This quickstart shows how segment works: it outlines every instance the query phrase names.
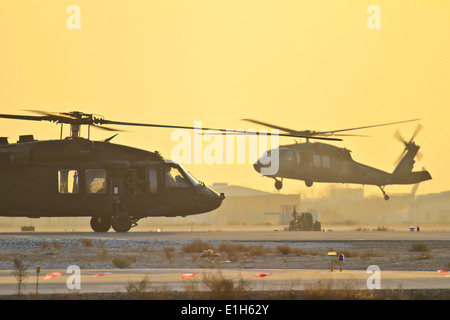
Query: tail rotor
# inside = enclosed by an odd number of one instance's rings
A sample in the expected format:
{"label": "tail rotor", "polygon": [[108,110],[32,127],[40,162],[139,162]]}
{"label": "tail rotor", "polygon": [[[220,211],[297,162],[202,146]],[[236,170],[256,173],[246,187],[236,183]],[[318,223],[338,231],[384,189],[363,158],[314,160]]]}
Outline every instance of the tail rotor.
{"label": "tail rotor", "polygon": [[[420,147],[416,145],[414,141],[415,137],[419,134],[423,127],[422,125],[418,124],[414,132],[409,141],[403,138],[403,137],[399,131],[398,129],[394,134],[394,138],[404,144],[405,147],[403,151],[396,161],[395,161],[394,165],[398,165],[401,160],[404,156],[409,150],[417,149],[417,152]],[[420,160],[422,158],[422,154],[417,154],[417,158]]]}

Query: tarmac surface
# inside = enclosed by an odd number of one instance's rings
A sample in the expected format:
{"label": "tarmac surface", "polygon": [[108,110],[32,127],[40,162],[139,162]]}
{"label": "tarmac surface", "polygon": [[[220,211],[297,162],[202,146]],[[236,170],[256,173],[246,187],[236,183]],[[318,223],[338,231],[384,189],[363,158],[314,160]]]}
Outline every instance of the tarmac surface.
{"label": "tarmac surface", "polygon": [[117,233],[112,231],[104,233],[95,233],[90,231],[74,232],[54,232],[50,231],[40,232],[0,232],[0,239],[16,238],[39,239],[66,239],[75,238],[141,240],[194,240],[198,239],[205,240],[257,241],[359,241],[371,241],[450,241],[450,231],[406,231],[358,231],[342,230],[318,232],[312,231],[296,231],[288,232],[278,228],[269,227],[263,228],[234,227],[231,229],[226,229],[207,227],[197,227],[190,229],[187,227],[174,227],[165,229],[162,232],[156,231],[145,232],[141,231],[133,231],[125,233]]}
{"label": "tarmac surface", "polygon": [[[250,230],[242,229],[226,230],[190,229],[186,227],[169,229],[159,232],[98,233],[88,232],[0,232],[0,246],[2,239],[49,239],[53,240],[64,239],[116,239],[139,240],[218,240],[263,242],[268,241],[282,242],[303,241],[332,241],[336,242],[355,241],[435,241],[450,242],[450,231],[385,231],[381,232],[367,231],[289,232],[267,228],[267,230]],[[334,264],[332,272],[330,262],[330,270],[304,269],[221,269],[224,276],[236,279],[244,279],[250,281],[253,290],[287,290],[291,289],[302,290],[306,284],[321,281],[331,281],[336,288],[349,282],[352,288],[365,289],[450,289],[450,277],[448,273],[433,271],[408,271],[358,270],[339,270],[339,265]],[[43,273],[37,277],[35,272],[30,272],[22,293],[34,293],[38,282],[39,293],[64,293],[75,292],[80,293],[103,292],[126,292],[127,285],[148,279],[152,286],[165,286],[173,290],[184,291],[186,282],[195,279],[200,283],[202,275],[218,271],[202,268],[152,268],[147,269],[115,269],[111,270],[83,269],[78,271],[68,270],[45,270],[45,274],[64,271],[52,279],[43,279]],[[17,281],[10,270],[0,270],[0,295],[16,294],[17,290]],[[79,288],[72,286],[79,284]]]}

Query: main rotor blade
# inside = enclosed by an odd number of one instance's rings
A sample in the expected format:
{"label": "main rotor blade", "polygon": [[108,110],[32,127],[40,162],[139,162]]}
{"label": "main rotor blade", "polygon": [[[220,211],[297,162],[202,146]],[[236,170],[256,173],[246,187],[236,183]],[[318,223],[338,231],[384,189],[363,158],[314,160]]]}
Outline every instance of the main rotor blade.
{"label": "main rotor blade", "polygon": [[0,118],[14,119],[21,120],[25,120],[40,121],[44,121],[49,120],[47,116],[34,116],[18,115],[4,114],[0,114]]}
{"label": "main rotor blade", "polygon": [[355,137],[372,137],[368,135],[363,135],[347,134],[334,134],[331,136],[343,136],[348,137],[346,136]]}
{"label": "main rotor blade", "polygon": [[114,128],[110,128],[94,124],[92,124],[93,127],[99,129],[107,131],[120,132],[126,132],[126,131]]}
{"label": "main rotor blade", "polygon": [[[318,136],[312,136],[306,135],[308,136],[298,134],[280,133],[277,134],[278,136],[289,137],[299,138],[314,139],[318,140],[337,141],[343,141],[341,140],[343,139]],[[267,133],[252,131],[235,131],[229,130],[225,133],[228,135],[264,135],[268,136],[273,135],[276,133]],[[203,135],[220,135],[223,133],[219,132],[204,132]],[[212,130],[216,130],[218,129],[214,129]]]}
{"label": "main rotor blade", "polygon": [[54,119],[63,121],[66,120],[77,120],[77,118],[73,117],[63,113],[57,113],[44,111],[36,110],[26,110],[24,111],[32,112],[44,115]]}
{"label": "main rotor blade", "polygon": [[[238,131],[231,129],[210,128],[200,127],[178,126],[170,125],[150,124],[144,123],[140,123],[124,122],[101,119],[98,119],[96,123],[103,124],[121,125],[136,126],[152,127],[165,128],[179,129],[198,130],[206,131],[210,130],[213,131],[217,131],[228,134],[253,135],[259,135],[259,132],[254,132]],[[308,135],[296,134],[295,132],[291,134],[290,133],[286,134],[280,133],[279,136],[283,136],[303,138],[307,138],[324,140],[337,141],[342,141],[342,139],[334,138],[317,137]],[[264,133],[267,135],[271,135],[271,133]],[[208,134],[214,134],[213,132]]]}
{"label": "main rotor blade", "polygon": [[[326,138],[322,138],[324,137],[318,138],[323,135],[321,134],[323,133],[309,130],[303,130],[301,131],[279,126],[256,120],[250,119],[241,119],[243,120],[262,125],[283,131],[287,132],[290,134],[284,136],[292,137],[297,137],[306,138],[317,139],[335,141],[342,141],[342,139]],[[350,136],[352,135],[347,135],[343,134],[340,136]],[[283,136],[281,133],[280,136]]]}
{"label": "main rotor blade", "polygon": [[[243,120],[258,124],[277,129],[293,134],[298,134],[306,136],[324,136],[337,135],[334,133],[341,132],[369,128],[396,124],[410,122],[414,121],[418,121],[420,119],[415,119],[403,121],[393,122],[374,125],[364,126],[351,128],[343,129],[328,131],[321,131],[299,130],[295,130],[275,125],[260,121],[251,119],[243,119]],[[346,135],[348,136],[359,136],[357,135]],[[340,136],[346,136],[341,133]]]}
{"label": "main rotor blade", "polygon": [[116,125],[137,126],[151,127],[164,128],[180,129],[199,130],[216,130],[225,132],[227,129],[206,128],[200,127],[181,126],[169,125],[154,124],[144,123],[124,122],[120,121],[116,121],[101,119],[96,119],[96,123],[99,124],[105,124],[110,125],[108,124]]}
{"label": "main rotor blade", "polygon": [[353,130],[357,130],[361,129],[377,127],[390,125],[403,123],[417,121],[421,119],[412,119],[410,120],[401,121],[395,122],[385,123],[381,124],[373,125],[358,127],[343,129],[329,131],[319,132],[316,134],[329,134],[329,133],[333,134],[337,132],[349,131]]}
{"label": "main rotor blade", "polygon": [[283,131],[291,133],[295,133],[299,131],[279,126],[270,124],[268,123],[262,122],[257,120],[249,119],[242,119],[242,120],[262,125]]}

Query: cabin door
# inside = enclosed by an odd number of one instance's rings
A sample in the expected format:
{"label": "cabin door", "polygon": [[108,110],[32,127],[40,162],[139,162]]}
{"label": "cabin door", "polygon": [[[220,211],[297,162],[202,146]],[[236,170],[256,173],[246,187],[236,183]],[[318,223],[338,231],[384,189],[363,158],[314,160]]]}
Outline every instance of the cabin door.
{"label": "cabin door", "polygon": [[108,179],[107,170],[100,168],[81,168],[76,166],[55,167],[50,173],[52,182],[50,186],[51,188],[52,200],[50,203],[50,210],[54,215],[69,216],[88,216],[112,214],[112,207],[111,188]]}

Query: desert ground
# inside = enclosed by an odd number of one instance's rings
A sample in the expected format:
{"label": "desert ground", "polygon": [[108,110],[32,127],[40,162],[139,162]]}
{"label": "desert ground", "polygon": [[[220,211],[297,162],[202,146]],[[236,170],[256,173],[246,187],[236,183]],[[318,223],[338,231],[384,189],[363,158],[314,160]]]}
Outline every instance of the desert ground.
{"label": "desert ground", "polygon": [[[23,292],[33,292],[37,266],[41,267],[39,277],[49,273],[62,272],[59,281],[61,290],[49,289],[52,294],[68,294],[65,282],[70,275],[66,274],[68,266],[74,265],[79,267],[83,275],[90,274],[90,282],[95,275],[100,275],[103,281],[110,281],[114,283],[103,290],[98,285],[84,286],[84,293],[109,294],[122,294],[122,298],[141,285],[140,291],[166,292],[170,291],[179,295],[187,291],[187,285],[194,283],[199,291],[209,291],[205,286],[207,278],[220,273],[221,281],[230,280],[234,289],[245,279],[249,287],[245,290],[261,298],[261,292],[277,292],[277,298],[287,298],[279,292],[290,293],[289,298],[298,299],[306,292],[316,292],[328,288],[326,295],[344,288],[355,290],[367,289],[368,266],[377,266],[381,271],[384,292],[402,292],[393,298],[413,298],[450,299],[450,279],[445,272],[450,269],[450,233],[444,228],[422,227],[420,233],[403,228],[396,230],[387,230],[372,228],[345,229],[338,227],[319,232],[285,231],[282,226],[221,228],[215,227],[186,227],[182,226],[139,230],[122,234],[113,232],[95,233],[86,230],[73,232],[49,230],[30,232],[0,231],[0,296],[12,298],[17,290],[17,282],[11,275],[17,267],[18,260],[26,271],[28,284],[24,284]],[[52,297],[44,294],[44,287],[51,281],[40,280],[44,299]],[[331,271],[330,251],[336,253]],[[341,254],[344,258],[342,269],[338,258]],[[375,298],[374,291],[365,297]]]}

